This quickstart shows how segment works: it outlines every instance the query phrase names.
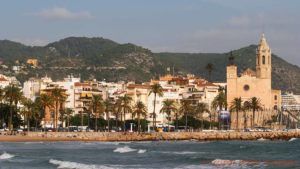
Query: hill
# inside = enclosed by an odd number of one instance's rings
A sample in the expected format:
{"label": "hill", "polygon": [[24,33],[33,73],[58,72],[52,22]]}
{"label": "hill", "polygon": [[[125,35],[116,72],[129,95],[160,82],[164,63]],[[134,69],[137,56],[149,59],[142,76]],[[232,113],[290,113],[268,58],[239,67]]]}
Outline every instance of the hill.
{"label": "hill", "polygon": [[[174,67],[175,74],[183,74],[190,73],[207,78],[209,74],[205,68],[208,63],[212,63],[214,67],[212,74],[212,80],[217,81],[225,81],[226,66],[231,53],[197,53],[193,54],[189,53],[153,53],[149,50],[129,43],[125,44],[120,44],[111,40],[102,38],[69,37],[42,47],[33,47],[6,40],[0,41],[0,58],[2,65],[0,68],[0,73],[16,76],[22,82],[31,77],[41,77],[47,75],[51,77],[55,80],[60,79],[70,74],[81,77],[83,80],[94,79],[113,81],[123,80],[127,81],[132,80],[138,82],[148,81],[152,78],[156,78],[160,75],[165,74],[168,67]],[[300,68],[287,62],[273,54],[273,88],[285,90],[290,90],[300,94]],[[255,44],[239,49],[232,52],[240,72],[246,68],[255,68]],[[30,58],[34,58],[38,59],[39,63],[38,67],[32,67],[26,64],[26,60]],[[18,72],[12,71],[12,66],[18,66],[22,69]]]}

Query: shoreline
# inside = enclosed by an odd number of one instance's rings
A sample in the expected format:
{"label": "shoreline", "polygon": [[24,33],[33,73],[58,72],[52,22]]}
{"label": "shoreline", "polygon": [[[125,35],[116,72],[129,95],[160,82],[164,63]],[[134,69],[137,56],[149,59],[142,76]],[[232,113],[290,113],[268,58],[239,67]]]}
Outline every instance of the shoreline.
{"label": "shoreline", "polygon": [[185,140],[202,141],[219,141],[242,140],[248,141],[253,140],[289,140],[293,138],[300,138],[300,130],[294,130],[292,131],[284,131],[262,132],[225,132],[221,131],[213,132],[187,132],[153,133],[127,133],[119,132],[115,133],[101,132],[97,133],[91,132],[50,132],[46,133],[42,132],[30,132],[25,135],[18,134],[16,135],[3,135],[3,132],[0,136],[0,142],[52,142],[65,141],[94,142],[117,142],[121,141],[125,142],[138,141],[181,141]]}

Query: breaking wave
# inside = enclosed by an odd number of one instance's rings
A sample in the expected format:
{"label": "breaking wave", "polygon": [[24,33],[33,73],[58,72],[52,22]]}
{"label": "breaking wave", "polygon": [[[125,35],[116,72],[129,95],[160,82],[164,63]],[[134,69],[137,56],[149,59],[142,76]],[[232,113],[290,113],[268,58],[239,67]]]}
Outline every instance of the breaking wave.
{"label": "breaking wave", "polygon": [[115,167],[112,168],[112,167],[101,165],[91,165],[74,162],[66,161],[54,160],[56,159],[50,159],[49,162],[51,164],[56,165],[58,169],[115,169]]}
{"label": "breaking wave", "polygon": [[133,149],[128,146],[123,146],[125,147],[120,147],[115,149],[113,152],[126,153],[136,151],[138,150],[134,149]]}
{"label": "breaking wave", "polygon": [[290,142],[298,140],[298,138],[292,138],[288,141]]}
{"label": "breaking wave", "polygon": [[1,156],[0,154],[0,160],[4,160],[9,159],[14,157],[14,155],[4,152]]}
{"label": "breaking wave", "polygon": [[137,153],[142,154],[144,153],[148,150],[141,149],[137,151],[139,152]]}
{"label": "breaking wave", "polygon": [[183,155],[193,154],[197,154],[197,152],[186,151],[178,152],[166,151],[161,153],[170,154]]}

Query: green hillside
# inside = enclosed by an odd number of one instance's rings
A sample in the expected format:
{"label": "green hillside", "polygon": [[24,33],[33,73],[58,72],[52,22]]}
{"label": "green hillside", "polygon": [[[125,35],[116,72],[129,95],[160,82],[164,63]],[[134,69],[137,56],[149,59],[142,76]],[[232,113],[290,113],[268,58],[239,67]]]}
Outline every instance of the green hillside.
{"label": "green hillside", "polygon": [[[60,79],[70,74],[81,77],[83,80],[94,79],[113,81],[123,80],[127,81],[132,80],[138,82],[148,81],[152,78],[156,78],[160,75],[165,74],[168,67],[174,68],[174,74],[182,74],[191,73],[208,79],[208,73],[205,68],[208,63],[212,63],[214,67],[212,74],[212,80],[217,81],[225,81],[226,66],[231,53],[197,53],[193,54],[187,53],[153,53],[149,50],[133,44],[122,44],[106,39],[100,38],[70,37],[41,47],[32,47],[6,40],[0,41],[0,59],[2,62],[0,69],[0,73],[16,76],[22,82],[31,77],[41,77],[47,75],[51,77],[55,80]],[[287,62],[273,54],[273,87],[284,90],[291,90],[300,94],[300,68]],[[250,45],[250,46],[239,49],[232,52],[240,72],[249,67],[255,69],[255,55],[256,45]],[[26,64],[28,58],[35,58],[39,60],[39,65],[36,69]],[[17,73],[12,70],[12,66],[21,66],[21,71]]]}

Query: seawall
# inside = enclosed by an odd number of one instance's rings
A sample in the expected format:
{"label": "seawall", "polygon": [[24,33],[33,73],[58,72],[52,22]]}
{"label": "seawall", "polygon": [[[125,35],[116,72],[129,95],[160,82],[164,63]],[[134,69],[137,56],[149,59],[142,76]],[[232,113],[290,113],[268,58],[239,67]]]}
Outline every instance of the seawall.
{"label": "seawall", "polygon": [[50,132],[46,133],[40,132],[28,132],[25,136],[19,135],[15,135],[11,136],[7,135],[0,135],[0,141],[149,141],[188,140],[208,141],[221,140],[257,140],[261,138],[271,140],[288,140],[292,138],[300,138],[300,130],[293,130],[288,132],[284,131],[260,132],[224,132],[220,131],[216,132],[181,132],[159,133],[126,133],[120,132],[116,133],[100,132],[96,133],[92,132]]}

